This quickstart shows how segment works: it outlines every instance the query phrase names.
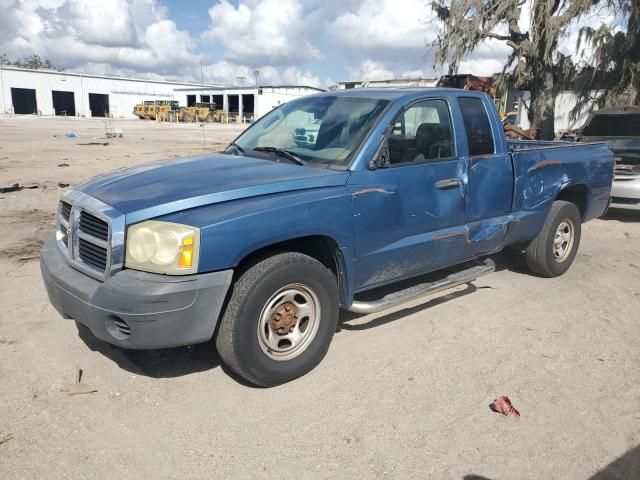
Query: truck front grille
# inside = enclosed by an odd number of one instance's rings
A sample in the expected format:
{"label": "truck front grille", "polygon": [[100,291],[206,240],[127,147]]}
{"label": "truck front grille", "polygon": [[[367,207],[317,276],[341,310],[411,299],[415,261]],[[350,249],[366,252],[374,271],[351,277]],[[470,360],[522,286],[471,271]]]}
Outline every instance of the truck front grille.
{"label": "truck front grille", "polygon": [[79,257],[82,261],[103,272],[106,270],[108,254],[106,248],[94,244],[83,238],[79,238]]}
{"label": "truck front grille", "polygon": [[69,220],[71,212],[72,206],[69,204],[63,201],[60,202],[61,208],[60,213],[62,217],[63,218],[67,221]]}
{"label": "truck front grille", "polygon": [[98,238],[104,241],[107,241],[109,236],[109,227],[106,222],[83,210],[80,214],[80,230],[88,234]]}
{"label": "truck front grille", "polygon": [[59,210],[58,227],[58,242],[62,251],[67,257],[70,264],[91,276],[100,280],[104,280],[109,269],[110,263],[110,223],[77,205],[61,201]]}

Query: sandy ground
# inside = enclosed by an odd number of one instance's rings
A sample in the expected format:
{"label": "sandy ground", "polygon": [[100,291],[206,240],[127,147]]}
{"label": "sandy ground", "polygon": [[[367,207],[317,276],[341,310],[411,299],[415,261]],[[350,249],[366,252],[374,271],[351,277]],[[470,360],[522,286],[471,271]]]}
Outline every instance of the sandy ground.
{"label": "sandy ground", "polygon": [[[498,256],[499,270],[454,293],[374,316],[345,316],[325,361],[307,376],[274,389],[253,389],[238,382],[221,366],[212,344],[152,352],[134,352],[117,349],[78,333],[74,322],[62,320],[48,303],[37,264],[39,246],[53,225],[56,201],[65,187],[120,166],[171,156],[201,153],[203,131],[196,125],[167,125],[138,121],[117,121],[125,135],[106,146],[81,144],[105,141],[100,120],[0,118],[0,188],[16,183],[38,187],[0,195],[0,431],[0,478],[159,478],[166,479],[227,478],[299,478],[631,479],[640,477],[640,216],[615,214],[585,225],[579,254],[572,269],[560,279],[543,279],[527,274],[514,259]],[[239,127],[206,125],[206,150],[217,150],[239,132]],[[488,404],[499,395],[508,394],[523,416],[517,421],[490,412]],[[77,367],[83,370],[82,387],[96,392],[69,396]],[[65,139],[66,131],[81,135],[76,139]]]}

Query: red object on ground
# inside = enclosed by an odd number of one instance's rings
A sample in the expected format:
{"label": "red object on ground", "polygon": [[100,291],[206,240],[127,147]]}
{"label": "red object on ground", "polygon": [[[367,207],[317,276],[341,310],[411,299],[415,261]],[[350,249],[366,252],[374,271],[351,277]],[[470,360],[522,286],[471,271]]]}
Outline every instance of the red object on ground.
{"label": "red object on ground", "polygon": [[520,414],[518,410],[513,406],[510,400],[507,396],[501,396],[493,402],[489,407],[495,412],[503,414],[501,415],[509,416],[513,418],[519,418]]}

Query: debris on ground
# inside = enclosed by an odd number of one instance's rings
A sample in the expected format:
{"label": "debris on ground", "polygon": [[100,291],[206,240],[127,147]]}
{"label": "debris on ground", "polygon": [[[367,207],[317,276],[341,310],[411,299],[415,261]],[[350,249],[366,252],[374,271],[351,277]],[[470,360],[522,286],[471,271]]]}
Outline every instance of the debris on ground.
{"label": "debris on ground", "polygon": [[16,183],[11,186],[7,187],[0,187],[0,193],[7,193],[20,191],[24,189],[37,189],[39,185],[33,185],[25,186],[18,184],[20,183]]}
{"label": "debris on ground", "polygon": [[80,367],[76,367],[74,374],[74,384],[70,387],[64,387],[59,391],[66,392],[70,396],[88,394],[96,393],[99,390],[87,386],[81,385],[82,377],[84,372]]}
{"label": "debris on ground", "polygon": [[39,259],[44,240],[39,238],[31,238],[0,250],[0,257],[5,257],[18,262],[26,262],[32,260]]}
{"label": "debris on ground", "polygon": [[539,135],[538,129],[532,128],[524,130],[518,127],[510,124],[504,125],[504,130],[506,137],[510,140],[537,140]]}
{"label": "debris on ground", "polygon": [[509,416],[513,418],[519,418],[520,414],[518,410],[513,406],[510,400],[507,396],[501,396],[497,399],[490,405],[490,409],[496,413],[500,413],[505,416]]}
{"label": "debris on ground", "polygon": [[13,439],[14,437],[12,433],[10,433],[0,438],[0,445],[1,445]]}
{"label": "debris on ground", "polygon": [[67,138],[77,138],[80,136],[75,133],[71,132],[70,133],[66,133],[64,136]]}
{"label": "debris on ground", "polygon": [[79,143],[76,145],[87,146],[97,146],[95,145],[108,146],[109,144],[109,142],[88,142],[86,143]]}
{"label": "debris on ground", "polygon": [[56,166],[60,167],[69,167],[69,164],[67,163],[61,163]]}
{"label": "debris on ground", "polygon": [[67,183],[60,182],[56,185],[60,188],[65,188],[69,186],[69,184]]}

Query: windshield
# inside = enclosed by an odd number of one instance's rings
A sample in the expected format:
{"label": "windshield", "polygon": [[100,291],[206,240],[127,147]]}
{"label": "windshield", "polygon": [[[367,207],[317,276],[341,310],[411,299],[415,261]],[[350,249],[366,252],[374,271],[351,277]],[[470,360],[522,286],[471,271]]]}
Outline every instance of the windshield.
{"label": "windshield", "polygon": [[319,96],[303,98],[291,101],[274,110],[260,119],[233,142],[247,154],[258,156],[274,156],[276,152],[266,153],[262,148],[273,148],[290,152],[309,165],[320,165],[346,168],[375,121],[386,107],[390,101],[376,99],[336,96]]}

